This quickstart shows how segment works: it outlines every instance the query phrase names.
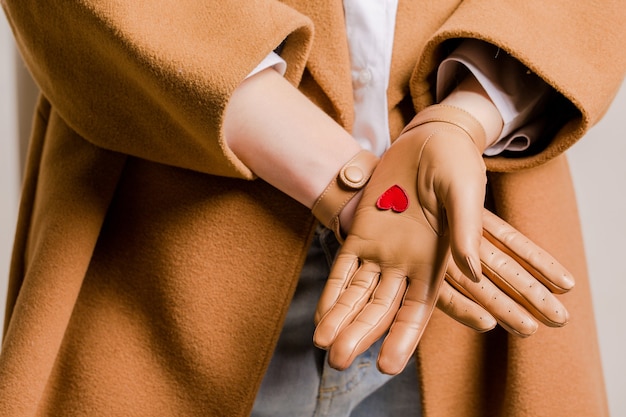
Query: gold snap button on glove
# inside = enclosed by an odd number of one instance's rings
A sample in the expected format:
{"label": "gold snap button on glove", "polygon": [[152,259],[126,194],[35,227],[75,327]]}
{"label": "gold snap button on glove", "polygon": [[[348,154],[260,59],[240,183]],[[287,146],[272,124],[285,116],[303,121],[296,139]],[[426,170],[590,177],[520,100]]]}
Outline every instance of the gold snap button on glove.
{"label": "gold snap button on glove", "polygon": [[378,162],[378,157],[366,150],[362,150],[353,157],[342,167],[337,175],[328,185],[313,205],[312,210],[313,215],[325,226],[334,231],[337,238],[340,242],[343,242],[343,237],[341,233],[341,226],[339,220],[339,215],[344,207],[368,182],[374,169]]}

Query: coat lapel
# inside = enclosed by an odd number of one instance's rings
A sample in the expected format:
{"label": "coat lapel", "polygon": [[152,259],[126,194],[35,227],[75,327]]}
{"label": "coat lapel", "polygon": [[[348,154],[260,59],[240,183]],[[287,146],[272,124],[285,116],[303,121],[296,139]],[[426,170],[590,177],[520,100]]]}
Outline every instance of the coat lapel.
{"label": "coat lapel", "polygon": [[307,0],[286,0],[290,5],[309,17],[314,22],[314,40],[307,67],[314,80],[328,97],[338,116],[339,122],[345,127],[350,127],[353,119],[353,96],[349,53],[345,27],[343,4],[341,0],[330,0],[323,2],[319,2]]}

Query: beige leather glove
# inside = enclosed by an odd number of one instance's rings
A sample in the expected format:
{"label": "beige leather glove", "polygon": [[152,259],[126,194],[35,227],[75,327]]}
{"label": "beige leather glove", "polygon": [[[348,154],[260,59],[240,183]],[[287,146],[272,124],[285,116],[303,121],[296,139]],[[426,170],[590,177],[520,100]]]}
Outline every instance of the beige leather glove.
{"label": "beige leather glove", "polygon": [[[464,276],[454,262],[449,262],[446,275],[437,299],[437,307],[455,320],[480,332],[491,330],[499,323],[511,333],[523,337],[531,336],[538,328],[537,320],[551,327],[559,327],[566,324],[569,316],[565,308],[554,295],[565,292],[573,287],[574,281],[569,273],[560,263],[518,231],[490,211],[483,209],[483,236],[480,248],[480,254],[483,274],[487,279],[477,283]],[[361,151],[348,161],[319,197],[312,209],[313,213],[325,225],[334,231],[339,240],[343,241],[338,216],[345,205],[367,182],[379,159],[368,151]]]}
{"label": "beige leather glove", "polygon": [[446,274],[446,279],[441,289],[437,303],[437,307],[454,319],[478,331],[488,331],[498,323],[508,331],[522,337],[531,336],[538,328],[538,321],[550,327],[562,327],[568,322],[569,315],[563,304],[553,295],[568,292],[574,285],[574,280],[571,275],[557,260],[499,217],[485,209],[483,213],[483,238],[480,249],[480,255],[484,277],[478,284],[464,276],[454,262],[449,262]]}
{"label": "beige leather glove", "polygon": [[482,233],[482,211],[486,178],[482,155],[486,135],[480,123],[464,110],[437,104],[426,109],[416,116],[381,159],[365,189],[354,216],[352,228],[338,255],[318,305],[314,341],[316,345],[329,350],[329,364],[338,369],[345,369],[354,359],[388,331],[378,358],[380,372],[396,374],[402,370],[413,353],[434,308],[446,268],[450,246],[455,261],[467,276],[480,276],[478,251]]}

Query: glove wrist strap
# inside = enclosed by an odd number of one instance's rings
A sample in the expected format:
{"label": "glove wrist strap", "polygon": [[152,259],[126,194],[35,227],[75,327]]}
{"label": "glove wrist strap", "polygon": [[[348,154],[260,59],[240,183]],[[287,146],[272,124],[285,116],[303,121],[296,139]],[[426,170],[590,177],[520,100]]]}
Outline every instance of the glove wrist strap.
{"label": "glove wrist strap", "polygon": [[343,166],[335,177],[328,185],[315,202],[312,208],[313,215],[325,226],[334,231],[339,241],[343,241],[339,219],[339,215],[347,203],[366,185],[370,178],[372,173],[378,162],[379,158],[369,151],[361,150]]}

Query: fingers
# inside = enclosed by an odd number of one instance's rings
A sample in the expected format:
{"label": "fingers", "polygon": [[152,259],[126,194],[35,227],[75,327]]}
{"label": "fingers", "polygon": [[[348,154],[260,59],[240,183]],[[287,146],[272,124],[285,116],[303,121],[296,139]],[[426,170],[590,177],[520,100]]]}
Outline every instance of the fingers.
{"label": "fingers", "polygon": [[479,250],[482,238],[482,214],[484,195],[484,187],[477,184],[470,185],[466,187],[461,187],[450,194],[449,199],[446,203],[446,209],[450,232],[450,247],[452,256],[455,262],[467,276],[478,282],[482,278]]}
{"label": "fingers", "polygon": [[317,324],[321,319],[335,303],[339,297],[347,287],[356,270],[359,266],[359,261],[358,257],[348,254],[340,253],[337,257],[334,263],[326,284],[318,302],[315,313],[314,322]]}
{"label": "fingers", "polygon": [[460,292],[480,305],[492,315],[498,322],[501,326],[511,333],[522,337],[526,337],[535,333],[538,329],[538,325],[531,314],[488,279],[484,279],[479,283],[474,282],[465,277],[452,261],[449,263],[446,275],[446,280],[455,288]]}
{"label": "fingers", "polygon": [[[339,331],[329,345],[328,361],[333,368],[341,370],[347,368],[358,355],[366,350],[387,331],[392,322],[401,302],[407,286],[407,281],[403,273],[387,273],[380,281],[370,300],[357,315],[350,315],[355,318],[350,322],[346,314],[345,325]],[[334,315],[334,307],[322,320],[316,330],[316,336],[319,331],[324,331],[324,327],[327,325],[326,320],[338,320]],[[338,303],[342,303],[343,294]],[[338,316],[342,316],[338,309]]]}
{"label": "fingers", "polygon": [[[446,314],[460,323],[473,329],[479,332],[485,332],[493,329],[497,324],[497,320],[486,310],[470,298],[458,291],[447,282],[450,278],[446,274],[446,279],[443,283],[440,290],[437,301],[437,307]],[[458,267],[455,266],[459,274]]]}
{"label": "fingers", "polygon": [[413,354],[431,316],[435,306],[440,285],[443,280],[439,281],[412,279],[409,283],[406,293],[392,325],[381,347],[377,364],[380,371],[387,374],[396,375],[402,371]]}
{"label": "fingers", "polygon": [[[483,230],[482,221],[485,193],[485,184],[486,178],[484,172],[478,167],[469,167],[462,171],[465,177],[463,181],[458,180],[451,182],[443,201],[450,232],[450,247],[453,258],[456,263],[467,276],[478,282],[482,277],[480,265],[479,248],[481,243]],[[478,160],[473,162],[482,167],[482,161]],[[468,172],[476,175],[467,175]],[[471,165],[471,161],[466,163]]]}
{"label": "fingers", "polygon": [[[517,262],[505,253],[501,251],[488,240],[484,240],[481,246],[481,258],[483,262],[483,271],[486,277],[517,303],[522,306],[538,320],[551,327],[561,327],[569,321],[569,314],[561,302],[551,293],[549,289]],[[488,310],[492,311],[487,305],[483,304]]]}
{"label": "fingers", "polygon": [[574,285],[574,280],[571,274],[554,258],[521,233],[494,214],[485,209],[483,213],[483,225],[486,239],[490,241],[494,246],[511,257],[551,291],[555,293],[563,293],[569,291]]}
{"label": "fingers", "polygon": [[[317,308],[321,315],[322,307],[325,312],[321,317],[314,333],[314,342],[316,346],[326,349],[334,343],[337,336],[342,330],[352,322],[370,299],[374,290],[378,284],[378,278],[381,272],[375,263],[365,263],[359,267],[351,278],[340,279],[341,274],[344,270],[350,272],[354,267],[354,262],[346,258],[342,259],[338,258],[338,268],[333,267],[329,280],[321,296],[319,304],[325,306]],[[348,281],[348,285],[343,284]]]}
{"label": "fingers", "polygon": [[550,291],[563,292],[574,285],[571,275],[552,257],[508,224],[488,211],[483,210],[483,221],[485,236],[479,249],[483,275],[487,277],[478,284],[469,280],[454,262],[449,263],[446,278],[449,283],[460,292],[483,307],[508,331],[524,337],[533,334],[537,329],[537,320],[550,327],[561,327],[569,321],[569,314],[561,302]]}
{"label": "fingers", "polygon": [[[438,134],[433,136],[425,147],[423,165],[430,168],[421,170],[418,179],[418,191],[421,203],[426,211],[426,217],[429,218],[429,213],[436,213],[435,217],[439,217],[439,221],[446,220],[450,235],[450,249],[455,262],[467,276],[479,281],[481,277],[480,268],[479,248],[482,237],[482,212],[484,207],[486,176],[484,163],[481,156],[466,133],[462,131],[442,129]],[[439,212],[441,205],[445,209],[445,213]],[[435,193],[428,193],[431,187]]]}

